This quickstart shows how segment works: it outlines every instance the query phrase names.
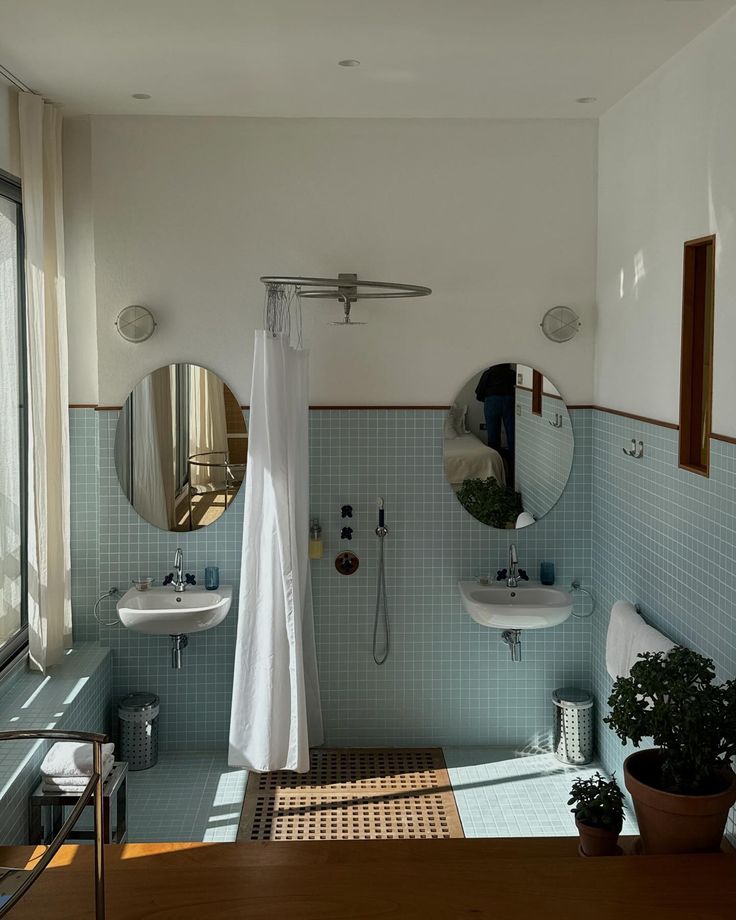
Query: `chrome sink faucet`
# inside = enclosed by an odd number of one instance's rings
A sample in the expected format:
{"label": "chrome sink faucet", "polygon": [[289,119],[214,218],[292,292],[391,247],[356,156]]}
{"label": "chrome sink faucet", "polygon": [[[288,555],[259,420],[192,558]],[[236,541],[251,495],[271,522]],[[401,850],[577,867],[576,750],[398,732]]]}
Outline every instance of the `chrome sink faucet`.
{"label": "chrome sink faucet", "polygon": [[499,570],[497,574],[497,581],[506,581],[506,585],[510,588],[515,588],[519,586],[519,581],[528,580],[528,576],[525,570],[518,567],[518,558],[516,546],[512,543],[509,547],[508,568]]}
{"label": "chrome sink faucet", "polygon": [[176,593],[183,593],[188,585],[195,585],[196,581],[193,575],[183,572],[183,552],[181,548],[177,548],[174,559],[173,567],[174,571],[165,577],[163,581],[164,585],[172,585]]}

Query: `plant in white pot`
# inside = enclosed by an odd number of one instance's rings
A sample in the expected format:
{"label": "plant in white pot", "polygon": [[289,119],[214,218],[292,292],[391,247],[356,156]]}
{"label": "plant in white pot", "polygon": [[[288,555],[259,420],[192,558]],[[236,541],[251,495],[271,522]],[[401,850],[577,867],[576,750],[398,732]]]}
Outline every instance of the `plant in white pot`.
{"label": "plant in white pot", "polygon": [[610,713],[604,720],[624,743],[631,741],[637,748],[643,739],[651,738],[657,747],[632,753],[624,763],[625,784],[633,800],[645,853],[707,852],[719,850],[728,813],[736,800],[736,776],[731,768],[731,761],[736,753],[736,680],[716,683],[713,661],[683,647],[676,647],[668,653],[642,654],[631,669],[630,676],[616,679],[609,699]]}
{"label": "plant in white pot", "polygon": [[573,805],[572,810],[580,836],[580,851],[583,856],[606,856],[619,855],[621,851],[617,844],[624,817],[624,796],[614,777],[607,781],[600,773],[596,772],[592,777],[575,779],[571,787],[568,805]]}

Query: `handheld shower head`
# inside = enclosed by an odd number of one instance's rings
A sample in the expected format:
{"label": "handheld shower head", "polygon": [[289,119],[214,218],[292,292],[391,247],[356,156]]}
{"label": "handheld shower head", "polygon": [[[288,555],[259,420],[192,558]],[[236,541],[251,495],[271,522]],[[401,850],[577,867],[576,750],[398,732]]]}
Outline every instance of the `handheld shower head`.
{"label": "handheld shower head", "polygon": [[376,534],[380,537],[384,537],[389,533],[385,526],[385,522],[384,499],[380,496],[377,500],[378,512],[378,526],[376,529]]}

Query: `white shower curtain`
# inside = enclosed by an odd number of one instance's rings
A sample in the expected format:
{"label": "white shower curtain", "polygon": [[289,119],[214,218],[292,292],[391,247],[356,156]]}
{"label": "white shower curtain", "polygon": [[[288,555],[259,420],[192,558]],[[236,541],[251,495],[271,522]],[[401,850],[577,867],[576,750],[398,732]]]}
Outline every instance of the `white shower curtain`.
{"label": "white shower curtain", "polygon": [[246,483],[240,596],[228,763],[261,771],[284,769],[306,772],[309,767],[309,747],[323,741],[308,559],[308,353],[290,347],[288,336],[256,332],[250,414],[250,431]]}

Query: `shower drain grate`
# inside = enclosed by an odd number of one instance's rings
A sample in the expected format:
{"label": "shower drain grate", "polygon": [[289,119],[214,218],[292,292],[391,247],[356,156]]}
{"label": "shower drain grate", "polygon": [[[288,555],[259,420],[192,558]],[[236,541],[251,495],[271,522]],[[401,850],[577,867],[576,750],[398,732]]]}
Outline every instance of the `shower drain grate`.
{"label": "shower drain grate", "polygon": [[238,836],[239,840],[412,839],[448,838],[464,836],[441,749],[319,749],[311,751],[310,770],[306,775],[283,771],[250,773]]}

